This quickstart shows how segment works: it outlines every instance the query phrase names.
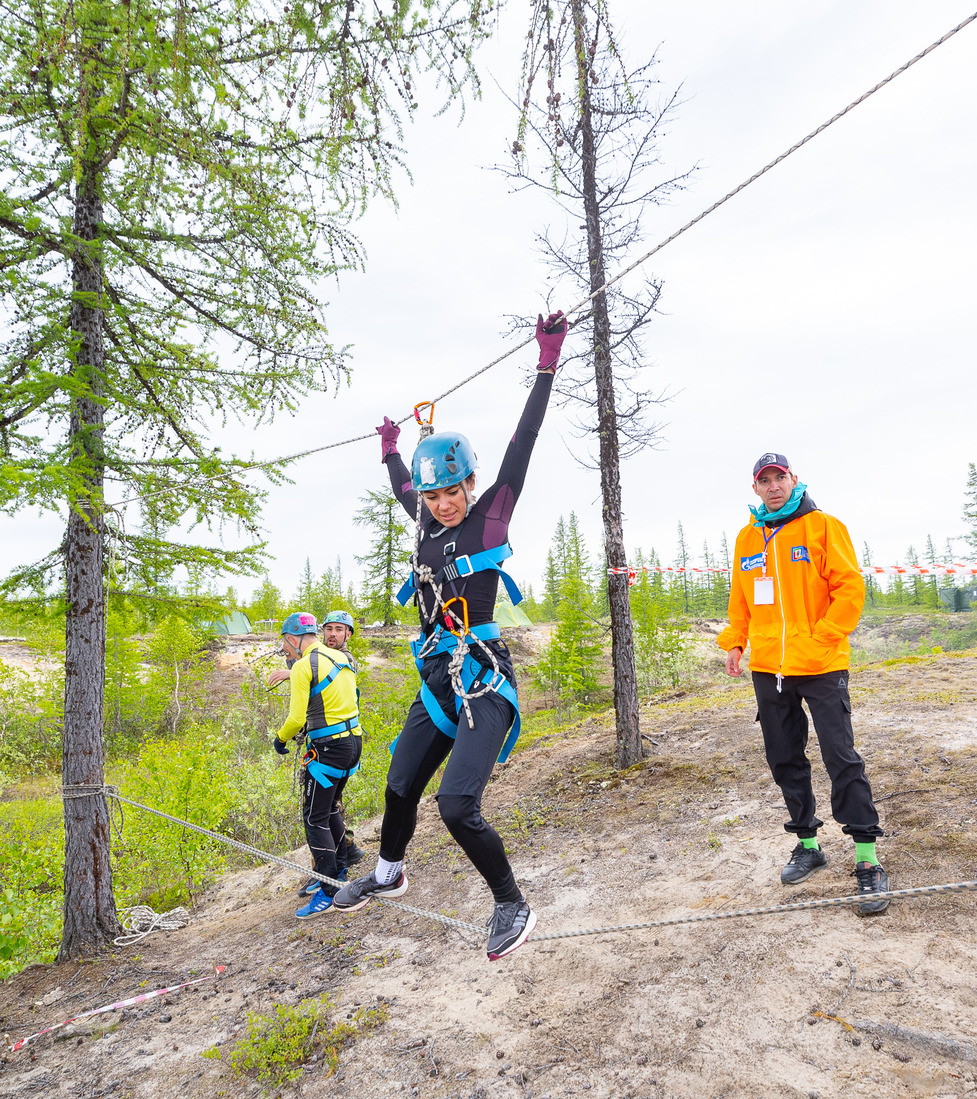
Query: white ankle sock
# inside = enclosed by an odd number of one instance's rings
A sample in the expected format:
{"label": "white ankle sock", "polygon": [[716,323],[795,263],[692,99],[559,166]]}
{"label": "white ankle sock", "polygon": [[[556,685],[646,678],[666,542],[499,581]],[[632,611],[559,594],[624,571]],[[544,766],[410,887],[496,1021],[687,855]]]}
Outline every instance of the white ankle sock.
{"label": "white ankle sock", "polygon": [[398,878],[402,870],[403,861],[390,862],[379,857],[374,873],[375,877],[379,884],[384,885],[390,884]]}

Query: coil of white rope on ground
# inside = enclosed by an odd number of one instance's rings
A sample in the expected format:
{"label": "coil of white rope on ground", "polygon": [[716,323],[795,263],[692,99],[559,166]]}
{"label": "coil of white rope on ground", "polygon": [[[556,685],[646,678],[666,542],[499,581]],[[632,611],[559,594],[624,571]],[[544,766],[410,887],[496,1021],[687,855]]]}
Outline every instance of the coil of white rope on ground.
{"label": "coil of white rope on ground", "polygon": [[[603,286],[565,312],[567,319],[584,308],[594,299],[643,264],[649,259],[812,140],[930,53],[977,19],[976,11],[819,126],[655,246],[605,282]],[[243,464],[234,471],[241,474],[251,471],[284,464],[331,449],[374,438],[376,433],[371,432],[293,454],[262,462]],[[531,336],[452,386],[430,403],[437,403],[531,343],[535,337]],[[170,487],[155,492],[126,499],[111,507],[118,508],[149,497],[170,492]],[[396,422],[402,424],[413,418],[413,413]],[[208,481],[212,478],[200,478],[200,482]]]}
{"label": "coil of white rope on ground", "polygon": [[190,911],[183,907],[178,907],[163,913],[157,913],[151,907],[144,905],[137,905],[122,910],[120,914],[120,922],[125,933],[113,939],[113,943],[118,946],[133,945],[155,931],[167,931],[179,929],[190,921]]}

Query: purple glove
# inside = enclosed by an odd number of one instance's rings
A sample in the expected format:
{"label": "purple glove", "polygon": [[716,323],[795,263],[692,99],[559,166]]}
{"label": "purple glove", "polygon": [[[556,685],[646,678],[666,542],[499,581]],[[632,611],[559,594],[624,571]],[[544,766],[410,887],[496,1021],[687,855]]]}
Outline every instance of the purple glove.
{"label": "purple glove", "polygon": [[383,425],[376,427],[376,431],[381,437],[382,447],[381,460],[384,464],[387,458],[392,454],[398,453],[397,448],[397,442],[401,430],[399,426],[385,415]]}
{"label": "purple glove", "polygon": [[566,333],[566,324],[563,312],[559,310],[544,321],[541,313],[538,317],[535,336],[540,348],[540,358],[537,370],[556,369],[559,361],[560,352]]}

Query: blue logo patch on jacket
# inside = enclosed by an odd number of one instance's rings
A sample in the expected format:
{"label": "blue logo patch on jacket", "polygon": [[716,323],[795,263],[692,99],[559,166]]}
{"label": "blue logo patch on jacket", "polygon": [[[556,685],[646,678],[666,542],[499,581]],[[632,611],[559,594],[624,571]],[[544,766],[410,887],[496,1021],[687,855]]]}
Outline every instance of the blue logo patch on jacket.
{"label": "blue logo patch on jacket", "polygon": [[807,547],[803,546],[796,546],[791,548],[791,560],[794,562],[810,562],[810,559]]}
{"label": "blue logo patch on jacket", "polygon": [[751,556],[741,557],[740,562],[740,567],[741,571],[750,571],[754,569],[761,568],[763,563],[763,553],[759,553]]}

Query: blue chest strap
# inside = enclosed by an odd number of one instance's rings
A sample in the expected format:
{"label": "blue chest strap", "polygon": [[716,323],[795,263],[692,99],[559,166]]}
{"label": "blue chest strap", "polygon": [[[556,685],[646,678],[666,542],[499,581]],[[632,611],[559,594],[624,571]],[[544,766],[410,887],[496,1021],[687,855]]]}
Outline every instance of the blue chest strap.
{"label": "blue chest strap", "polygon": [[[315,687],[311,688],[309,694],[310,700],[319,695],[331,684],[342,670],[347,669],[353,671],[352,665],[345,661],[339,662],[333,661],[331,657],[326,657],[333,665],[325,677],[322,678]],[[315,674],[318,675],[318,660],[316,660]],[[316,657],[320,655],[315,649]]]}
{"label": "blue chest strap", "polygon": [[[481,571],[493,570],[498,572],[512,603],[517,604],[522,601],[522,595],[511,576],[500,567],[502,562],[512,556],[512,550],[508,543],[503,544],[471,555],[463,555],[454,558],[434,575],[434,584],[439,585],[467,577]],[[416,590],[415,577],[413,571],[397,594],[397,600],[403,607],[409,602]]]}

